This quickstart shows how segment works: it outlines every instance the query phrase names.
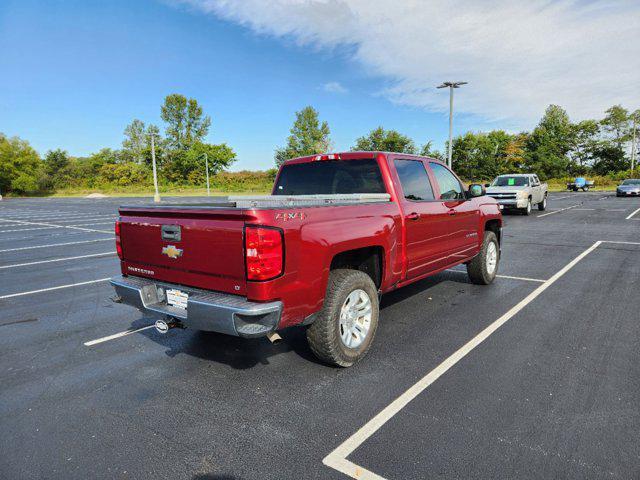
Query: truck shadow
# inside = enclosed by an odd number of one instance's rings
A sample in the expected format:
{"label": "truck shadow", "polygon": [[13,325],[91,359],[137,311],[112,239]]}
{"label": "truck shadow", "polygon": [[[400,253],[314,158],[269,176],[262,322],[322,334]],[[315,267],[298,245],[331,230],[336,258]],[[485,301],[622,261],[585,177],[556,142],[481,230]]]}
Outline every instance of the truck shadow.
{"label": "truck shadow", "polygon": [[[305,327],[291,327],[280,331],[283,341],[277,344],[273,344],[265,338],[246,339],[217,333],[178,329],[173,329],[162,335],[152,328],[139,332],[154,342],[166,348],[165,354],[170,357],[183,354],[227,365],[235,369],[244,370],[260,365],[269,365],[271,357],[292,352],[308,362],[325,365],[315,357],[307,344]],[[381,301],[381,321],[384,322],[384,309],[427,291],[446,280],[464,284],[470,284],[469,279],[464,271],[458,272],[443,272],[384,295]],[[153,320],[145,317],[133,322],[132,330],[153,324]]]}
{"label": "truck shadow", "polygon": [[[273,344],[265,338],[246,339],[218,333],[189,330],[173,329],[165,334],[161,334],[152,329],[144,330],[139,333],[156,343],[166,348],[165,354],[170,357],[174,357],[180,354],[184,354],[202,359],[227,365],[235,369],[242,370],[249,369],[258,365],[269,365],[271,357],[288,353],[292,351],[305,360],[316,363],[320,363],[308,347],[304,328],[298,327],[291,327],[280,332],[284,340],[277,344]],[[148,318],[142,318],[132,323],[132,328],[141,328],[154,322]]]}

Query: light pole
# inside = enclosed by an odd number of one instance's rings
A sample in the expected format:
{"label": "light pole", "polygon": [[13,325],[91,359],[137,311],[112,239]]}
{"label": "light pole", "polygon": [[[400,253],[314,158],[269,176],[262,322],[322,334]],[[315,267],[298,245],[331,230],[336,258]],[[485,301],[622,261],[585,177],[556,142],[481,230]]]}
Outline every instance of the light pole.
{"label": "light pole", "polygon": [[155,132],[150,132],[151,140],[151,148],[152,158],[153,176],[155,191],[154,198],[154,202],[158,203],[161,201],[158,188],[157,173],[156,161],[155,152]]}
{"label": "light pole", "polygon": [[207,192],[207,196],[210,196],[210,185],[209,176],[208,161],[208,157],[207,153],[203,153],[203,155],[205,159],[206,179]]}
{"label": "light pole", "polygon": [[460,81],[458,82],[444,82],[436,88],[444,88],[448,87],[450,90],[450,101],[449,124],[449,134],[448,157],[448,164],[449,168],[452,168],[452,140],[453,118],[453,90],[459,87],[468,83]]}
{"label": "light pole", "polygon": [[635,169],[636,145],[636,135],[637,119],[638,117],[635,113],[633,116],[633,126],[632,143],[631,162],[631,166],[632,176]]}

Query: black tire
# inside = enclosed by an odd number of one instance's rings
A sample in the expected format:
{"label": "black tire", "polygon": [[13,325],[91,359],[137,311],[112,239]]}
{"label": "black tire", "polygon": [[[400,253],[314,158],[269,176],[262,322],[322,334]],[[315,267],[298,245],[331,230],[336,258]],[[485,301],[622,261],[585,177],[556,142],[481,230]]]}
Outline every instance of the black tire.
{"label": "black tire", "polygon": [[[485,230],[483,242],[480,252],[467,264],[467,273],[472,283],[480,285],[487,285],[493,282],[497,274],[500,258],[500,250],[497,238],[494,232]],[[487,270],[487,255],[490,243],[494,243],[496,248],[497,256],[497,262],[492,273]]]}
{"label": "black tire", "polygon": [[[318,313],[314,322],[307,328],[307,340],[312,351],[322,361],[335,366],[346,367],[351,366],[366,355],[374,339],[378,324],[379,312],[379,302],[377,289],[370,276],[360,271],[347,269],[337,269],[330,272],[329,280],[322,310]],[[370,327],[366,337],[357,348],[349,348],[341,341],[339,318],[341,309],[348,296],[356,289],[361,289],[367,293],[370,299],[372,314]]]}
{"label": "black tire", "polygon": [[546,210],[547,202],[547,195],[545,194],[542,202],[538,203],[538,210],[540,211],[544,211]]}
{"label": "black tire", "polygon": [[529,197],[527,207],[520,209],[521,213],[526,216],[530,215],[530,214],[532,210],[532,206],[531,197]]}

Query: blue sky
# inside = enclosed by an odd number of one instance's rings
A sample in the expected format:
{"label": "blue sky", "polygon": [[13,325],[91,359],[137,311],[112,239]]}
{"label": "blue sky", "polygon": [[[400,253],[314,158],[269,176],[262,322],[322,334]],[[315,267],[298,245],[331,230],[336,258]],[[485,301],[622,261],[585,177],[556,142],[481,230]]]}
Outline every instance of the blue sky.
{"label": "blue sky", "polygon": [[[454,9],[439,1],[415,0],[305,0],[215,0],[57,1],[0,0],[0,132],[28,140],[40,153],[60,147],[79,157],[106,147],[119,148],[125,126],[134,118],[161,125],[159,113],[164,96],[175,92],[196,98],[213,121],[208,142],[227,142],[239,155],[233,170],[272,167],[274,147],[284,144],[296,110],[312,104],[330,124],[335,150],[348,149],[357,137],[380,125],[402,131],[420,144],[430,139],[441,149],[448,134],[448,93],[433,87],[444,80],[466,80],[471,82],[457,93],[455,132],[501,128],[513,131],[532,128],[550,102],[564,106],[574,120],[601,117],[604,110],[615,103],[633,109],[640,107],[640,42],[636,42],[640,3],[622,0],[578,2],[570,0],[525,2],[456,0]],[[340,87],[327,90],[325,84],[336,84]]]}
{"label": "blue sky", "polygon": [[[42,154],[48,149],[63,148],[73,155],[86,155],[103,147],[119,148],[123,130],[133,118],[160,124],[160,106],[165,95],[176,92],[196,98],[213,121],[208,141],[226,142],[238,152],[238,161],[233,169],[260,169],[272,167],[274,147],[284,142],[296,111],[308,104],[313,105],[330,125],[336,150],[349,149],[356,137],[381,124],[388,128],[397,128],[421,142],[435,138],[440,144],[447,134],[446,116],[407,106],[396,106],[377,93],[385,86],[384,81],[348,61],[347,54],[306,49],[289,42],[254,34],[245,28],[182,8],[152,1],[82,2],[33,2],[21,0],[0,5],[0,63],[4,72],[0,77],[0,132],[25,138]],[[338,82],[347,92],[328,92],[322,87],[328,82]]]}

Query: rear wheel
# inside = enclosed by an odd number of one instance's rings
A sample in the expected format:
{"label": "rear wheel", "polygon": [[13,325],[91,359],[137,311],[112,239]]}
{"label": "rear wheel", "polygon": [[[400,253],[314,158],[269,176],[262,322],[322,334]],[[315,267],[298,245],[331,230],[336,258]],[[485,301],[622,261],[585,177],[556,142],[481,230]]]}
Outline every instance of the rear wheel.
{"label": "rear wheel", "polygon": [[498,268],[500,253],[499,244],[495,233],[491,231],[485,231],[483,242],[481,249],[477,256],[472,259],[467,265],[467,271],[469,277],[473,284],[486,285],[492,283],[496,276]]}
{"label": "rear wheel", "polygon": [[542,202],[538,203],[538,209],[541,211],[545,211],[547,206],[547,195],[545,194],[543,198]]}
{"label": "rear wheel", "polygon": [[330,272],[329,280],[322,310],[318,314],[315,321],[307,328],[307,338],[311,349],[319,359],[329,364],[344,367],[349,367],[366,355],[371,345],[377,329],[379,313],[378,293],[374,283],[369,275],[357,270],[337,269]]}

